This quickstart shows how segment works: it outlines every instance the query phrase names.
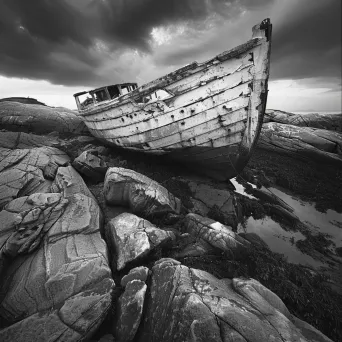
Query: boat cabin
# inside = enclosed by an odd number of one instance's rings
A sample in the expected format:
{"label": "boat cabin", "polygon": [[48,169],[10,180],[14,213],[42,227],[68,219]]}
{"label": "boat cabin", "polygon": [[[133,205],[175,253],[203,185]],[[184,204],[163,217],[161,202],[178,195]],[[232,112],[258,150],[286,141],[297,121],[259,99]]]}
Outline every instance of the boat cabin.
{"label": "boat cabin", "polygon": [[124,95],[132,91],[138,87],[136,83],[123,83],[125,84],[108,85],[110,86],[101,87],[90,91],[86,91],[74,94],[78,110],[83,110],[89,107],[95,106],[106,101],[110,101],[117,98],[122,95]]}

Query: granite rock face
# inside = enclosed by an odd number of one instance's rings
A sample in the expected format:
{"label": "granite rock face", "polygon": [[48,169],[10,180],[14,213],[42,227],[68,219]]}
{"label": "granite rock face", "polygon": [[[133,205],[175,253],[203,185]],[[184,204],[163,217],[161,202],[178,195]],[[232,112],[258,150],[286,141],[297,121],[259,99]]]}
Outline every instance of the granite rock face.
{"label": "granite rock face", "polygon": [[303,158],[338,166],[342,166],[342,133],[337,132],[305,127],[300,127],[271,122],[269,123],[263,124],[258,143],[259,147],[264,149],[286,154],[296,158]]}
{"label": "granite rock face", "polygon": [[90,336],[103,320],[111,304],[111,292],[114,285],[107,259],[107,250],[105,242],[101,239],[100,232],[101,215],[97,203],[91,198],[80,193],[71,195],[66,198],[60,193],[36,193],[32,195],[18,198],[7,204],[4,210],[0,212],[1,229],[0,234],[1,247],[13,230],[21,228],[37,232],[23,249],[23,253],[16,257],[3,276],[1,284],[1,294],[0,315],[9,325],[0,331],[0,341],[23,341],[42,340],[76,341]]}
{"label": "granite rock face", "polygon": [[310,127],[322,129],[327,130],[332,130],[342,132],[342,114],[324,114],[312,113],[303,115],[286,112],[278,110],[266,110],[264,117],[264,123],[271,122],[275,122],[283,124],[293,125],[301,127]]}
{"label": "granite rock face", "polygon": [[148,221],[133,214],[126,213],[122,213],[108,222],[105,228],[107,240],[107,242],[111,248],[115,251],[116,256],[113,264],[116,264],[117,271],[125,268],[127,264],[147,255],[152,250],[176,238],[173,232],[165,230],[161,230]]}
{"label": "granite rock face", "polygon": [[110,205],[115,206],[127,206],[135,214],[147,217],[154,215],[163,215],[169,213],[174,213],[179,214],[181,210],[181,201],[170,193],[168,190],[156,182],[149,178],[132,170],[114,167],[108,169],[105,177],[104,188],[104,194],[106,202]]}
{"label": "granite rock face", "polygon": [[52,184],[50,177],[45,175],[50,174],[52,169],[57,170],[58,166],[64,165],[69,161],[69,157],[63,152],[53,147],[37,147],[29,149],[12,149],[0,147],[0,209],[14,198],[32,194],[36,192],[49,192]]}
{"label": "granite rock face", "polygon": [[253,279],[218,279],[207,272],[189,268],[172,259],[160,259],[152,269],[152,280],[150,292],[146,299],[147,306],[138,341],[204,341],[208,342],[229,341],[259,342],[264,341],[294,341],[302,342],[309,341],[331,341],[308,324],[305,330],[289,312],[283,302],[273,293]]}
{"label": "granite rock face", "polygon": [[56,108],[34,104],[27,104],[9,101],[0,102],[0,128],[13,131],[17,131],[41,133],[48,133],[55,131],[62,133],[66,133],[81,134],[88,133],[88,130],[80,117],[78,117],[74,111],[60,107]]}

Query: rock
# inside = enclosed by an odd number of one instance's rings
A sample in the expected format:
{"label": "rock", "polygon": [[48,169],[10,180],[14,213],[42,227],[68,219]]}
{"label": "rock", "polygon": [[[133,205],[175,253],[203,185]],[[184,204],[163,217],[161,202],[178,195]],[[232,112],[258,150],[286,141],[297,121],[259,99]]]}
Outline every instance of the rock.
{"label": "rock", "polygon": [[14,198],[32,194],[36,192],[50,192],[52,183],[50,177],[44,178],[44,172],[46,174],[48,165],[57,167],[65,164],[69,161],[69,157],[63,152],[53,147],[36,147],[38,148],[24,149],[17,149],[13,150],[5,148],[0,148],[0,209]]}
{"label": "rock", "polygon": [[0,128],[6,129],[12,131],[18,131],[40,133],[48,133],[54,131],[62,133],[70,133],[77,134],[88,133],[88,130],[80,117],[78,117],[74,111],[62,107],[56,108],[34,104],[27,104],[9,101],[0,102]]}
{"label": "rock", "polygon": [[273,193],[272,191],[266,188],[262,189],[252,188],[250,190],[253,196],[267,203],[269,203],[277,205],[281,207],[290,212],[294,211],[295,210],[284,201]]}
{"label": "rock", "polygon": [[108,169],[105,177],[104,188],[104,194],[106,202],[110,205],[117,206],[127,206],[135,214],[147,217],[155,215],[163,215],[167,213],[174,213],[179,214],[181,210],[181,201],[170,193],[169,191],[159,184],[147,177],[132,170],[114,167]]}
{"label": "rock", "polygon": [[141,319],[143,310],[145,295],[147,287],[143,281],[139,280],[133,280],[128,282],[126,286],[125,291],[120,297],[118,303],[118,315],[119,319],[116,325],[115,334],[117,342],[128,342],[133,340],[138,329]]}
{"label": "rock", "polygon": [[22,132],[12,132],[2,131],[0,134],[0,147],[10,149],[30,149],[34,147],[43,147],[48,146],[53,147],[57,147],[60,143],[59,139],[54,137],[37,135],[33,134],[29,134]]}
{"label": "rock", "polygon": [[51,187],[52,191],[63,193],[64,197],[68,197],[78,193],[81,193],[91,198],[96,201],[93,195],[86,185],[82,178],[72,166],[68,166],[66,167],[59,167],[55,177],[55,179]]}
{"label": "rock", "polygon": [[140,280],[144,282],[146,281],[149,273],[149,269],[147,267],[141,266],[139,267],[137,267],[130,270],[128,274],[124,276],[121,280],[121,286],[125,287],[127,284],[129,282],[133,280]]}
{"label": "rock", "polygon": [[98,182],[103,181],[108,167],[106,163],[99,157],[95,155],[89,151],[85,151],[74,160],[72,164],[74,168],[82,174],[86,176],[93,181]]}
{"label": "rock", "polygon": [[251,244],[265,248],[269,248],[267,244],[260,236],[255,233],[239,233],[239,237],[240,236],[251,243]]}
{"label": "rock", "polygon": [[233,232],[231,228],[220,223],[205,217],[195,214],[188,214],[185,219],[184,226],[185,231],[189,233],[201,242],[201,240],[208,244],[213,248],[218,249],[227,253],[234,259],[238,259],[245,255],[250,247],[250,243],[249,242]]}
{"label": "rock", "polygon": [[225,279],[219,280],[207,272],[194,269],[161,259],[152,269],[152,275],[150,291],[146,299],[147,306],[144,318],[140,328],[139,341],[209,341],[246,341],[250,342],[269,341],[280,341],[302,342],[311,340],[305,338],[293,322],[293,318],[282,301],[278,297],[255,280],[251,279]]}
{"label": "rock", "polygon": [[238,223],[236,209],[236,201],[234,192],[226,188],[220,187],[219,185],[209,181],[204,182],[204,180],[188,180],[184,178],[182,180],[186,182],[192,192],[192,202],[194,206],[193,212],[203,216],[207,216],[233,228],[236,229]]}
{"label": "rock", "polygon": [[313,160],[317,162],[327,163],[338,166],[342,166],[342,133],[305,127],[300,127],[271,122],[263,125],[258,142],[258,146],[263,149],[270,150],[275,152],[287,154],[293,157]]}
{"label": "rock", "polygon": [[266,110],[264,118],[264,123],[271,122],[275,122],[283,124],[293,125],[303,127],[310,127],[328,130],[332,130],[342,132],[342,114],[324,114],[312,113],[303,115],[286,112],[278,110]]}
{"label": "rock", "polygon": [[31,239],[19,252],[26,254],[19,254],[1,277],[0,290],[2,294],[0,309],[0,317],[10,325],[0,330],[0,341],[45,341],[49,340],[68,341],[77,341],[89,338],[102,322],[111,304],[111,294],[114,283],[108,263],[106,245],[100,234],[101,217],[99,207],[93,199],[80,193],[70,195],[67,199],[61,193],[36,193],[29,196],[18,198],[7,204],[6,208],[0,212],[0,247],[14,229],[39,230],[39,234],[33,234]]}
{"label": "rock", "polygon": [[263,206],[268,209],[270,213],[275,215],[288,221],[291,222],[295,223],[300,221],[299,217],[293,213],[278,205],[270,204],[266,204]]}
{"label": "rock", "polygon": [[148,221],[132,214],[126,213],[122,213],[108,222],[105,229],[106,233],[107,241],[110,247],[114,249],[117,255],[115,262],[116,261],[117,270],[121,270],[129,263],[147,255],[151,250],[168,242],[176,238],[173,232],[162,230],[156,227]]}

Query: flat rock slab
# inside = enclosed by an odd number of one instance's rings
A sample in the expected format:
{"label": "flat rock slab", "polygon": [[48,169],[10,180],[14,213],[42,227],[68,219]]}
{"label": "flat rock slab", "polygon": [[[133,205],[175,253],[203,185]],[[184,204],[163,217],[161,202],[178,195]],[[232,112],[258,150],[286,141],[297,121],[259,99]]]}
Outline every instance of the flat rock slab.
{"label": "flat rock slab", "polygon": [[0,128],[6,129],[12,131],[18,131],[40,133],[48,133],[55,131],[62,133],[84,134],[89,132],[82,120],[78,117],[74,111],[60,107],[55,108],[33,104],[27,104],[9,101],[0,102]]}
{"label": "flat rock slab", "polygon": [[342,114],[325,114],[311,113],[303,115],[286,112],[278,110],[266,110],[264,117],[264,123],[271,122],[275,122],[285,124],[293,125],[303,127],[310,127],[322,129],[327,130],[332,130],[342,132]]}
{"label": "flat rock slab", "polygon": [[339,166],[342,166],[342,133],[305,127],[299,127],[295,126],[271,122],[269,123],[263,124],[258,142],[258,146],[264,149],[286,154],[294,157],[315,160],[313,161],[327,163]]}
{"label": "flat rock slab", "polygon": [[[146,299],[147,305],[143,322],[140,331],[139,341],[202,341],[211,342],[240,341],[249,342],[272,341],[276,342],[291,341],[295,342],[316,341],[331,341],[324,336],[318,334],[314,328],[308,325],[306,330],[296,327],[296,321],[279,297],[270,291],[254,279],[218,279],[207,272],[189,268],[172,259],[160,259],[152,269],[152,277],[150,291]],[[313,335],[321,339],[311,339]]]}
{"label": "flat rock slab", "polygon": [[53,165],[56,172],[59,165],[64,165],[69,162],[69,157],[63,152],[53,147],[35,147],[28,149],[16,149],[0,148],[0,209],[6,204],[17,197],[28,195],[38,192],[50,192],[52,183],[51,178],[51,172]]}
{"label": "flat rock slab", "polygon": [[97,204],[92,198],[79,193],[65,198],[61,193],[37,194],[18,198],[7,204],[6,208],[0,212],[0,246],[2,246],[10,234],[16,229],[22,228],[40,233],[33,235],[27,246],[24,245],[23,254],[19,254],[2,276],[0,286],[1,297],[0,317],[10,325],[0,331],[0,341],[77,341],[90,337],[103,320],[111,304],[111,293],[114,286],[107,258],[107,247],[100,234],[101,215]]}
{"label": "flat rock slab", "polygon": [[113,261],[119,271],[122,269],[129,263],[145,256],[153,249],[170,241],[176,239],[175,235],[172,231],[161,230],[148,221],[133,214],[123,213],[114,218],[107,223],[105,230],[107,242],[116,254]]}
{"label": "flat rock slab", "polygon": [[115,206],[127,206],[135,214],[147,217],[154,215],[162,215],[168,213],[174,213],[179,214],[181,210],[181,201],[172,194],[165,188],[158,183],[147,177],[134,171],[129,169],[113,167],[108,169],[105,177],[104,188],[104,194],[106,202],[110,205]]}
{"label": "flat rock slab", "polygon": [[236,199],[233,191],[218,185],[208,180],[204,181],[200,180],[182,178],[181,180],[187,183],[192,193],[192,201],[194,205],[194,209],[192,211],[203,216],[207,216],[210,213],[214,214],[221,223],[232,226],[235,229],[237,226]]}

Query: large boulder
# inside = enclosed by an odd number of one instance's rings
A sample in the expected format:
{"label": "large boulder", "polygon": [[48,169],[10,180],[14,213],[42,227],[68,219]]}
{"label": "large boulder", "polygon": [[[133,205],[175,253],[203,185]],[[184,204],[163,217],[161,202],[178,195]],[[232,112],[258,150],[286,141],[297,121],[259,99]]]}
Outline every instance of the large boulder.
{"label": "large boulder", "polygon": [[203,341],[207,342],[230,341],[258,342],[263,341],[289,341],[293,342],[318,341],[331,341],[308,324],[305,328],[295,326],[298,322],[289,312],[281,299],[254,279],[218,279],[207,272],[189,268],[172,259],[162,259],[157,261],[152,269],[151,287],[146,299],[147,305],[145,312],[144,320],[140,329],[139,341]]}
{"label": "large boulder", "polygon": [[342,114],[325,114],[311,113],[303,115],[286,112],[278,110],[274,110],[266,110],[264,117],[264,123],[271,122],[275,122],[285,124],[293,125],[303,127],[310,127],[322,129],[327,130],[333,130],[337,131],[342,132]]}
{"label": "large boulder", "polygon": [[67,199],[60,193],[36,193],[31,195],[13,199],[0,214],[0,247],[4,244],[11,233],[16,229],[23,229],[30,232],[30,239],[20,249],[19,254],[1,276],[0,289],[0,316],[2,321],[7,323],[0,332],[0,341],[79,341],[90,337],[104,319],[111,304],[111,294],[114,283],[108,263],[106,245],[100,234],[101,217],[99,207],[93,199],[80,193],[70,195]]}
{"label": "large boulder", "polygon": [[132,170],[123,168],[114,167],[108,169],[105,177],[104,188],[104,194],[106,202],[110,205],[115,206],[126,206],[135,214],[147,217],[172,213],[179,214],[181,210],[181,201],[172,194],[165,188],[158,183],[143,175]]}
{"label": "large boulder", "polygon": [[287,154],[293,157],[309,159],[320,162],[331,164],[338,166],[342,166],[342,133],[311,128],[288,125],[271,122],[263,125],[258,142],[258,146],[263,149],[270,150],[275,152]]}
{"label": "large boulder", "polygon": [[118,270],[125,268],[128,263],[135,261],[145,256],[157,247],[165,245],[166,243],[176,239],[175,233],[167,230],[161,230],[148,221],[133,214],[126,213],[122,213],[109,221],[105,228],[107,242],[112,249],[115,255],[113,262],[116,266]]}
{"label": "large boulder", "polygon": [[[206,254],[205,252],[209,250],[216,249],[226,253],[228,255],[233,259],[240,259],[245,256],[251,246],[249,242],[237,234],[233,232],[231,228],[209,218],[190,213],[185,218],[184,225],[184,231],[192,236],[197,240],[197,244],[201,245],[203,252],[202,254]],[[200,248],[196,245],[195,245],[197,250]],[[190,245],[194,245],[192,241]]]}
{"label": "large boulder", "polygon": [[56,108],[34,104],[30,104],[8,101],[0,102],[0,128],[6,129],[12,131],[17,131],[41,133],[48,133],[55,131],[62,133],[67,133],[80,134],[89,132],[85,125],[79,116],[73,111],[62,107]]}

